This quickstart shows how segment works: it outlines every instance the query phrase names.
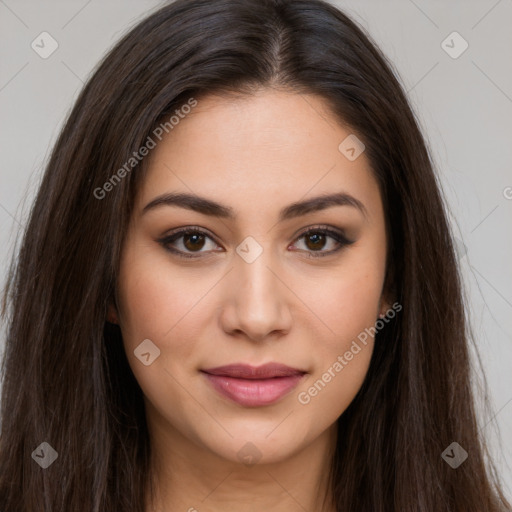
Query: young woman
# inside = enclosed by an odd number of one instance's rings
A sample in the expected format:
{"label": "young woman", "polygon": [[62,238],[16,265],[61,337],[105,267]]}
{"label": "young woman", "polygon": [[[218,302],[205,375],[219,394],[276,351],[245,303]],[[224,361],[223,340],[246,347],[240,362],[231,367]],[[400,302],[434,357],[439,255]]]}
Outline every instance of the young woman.
{"label": "young woman", "polygon": [[493,512],[511,510],[495,480],[477,426],[470,379],[469,338],[453,242],[432,163],[411,108],[389,64],[370,38],[342,12],[320,0],[177,0],[144,19],[112,49],[85,86],[58,139],[42,181],[5,296],[4,318],[8,321],[2,392],[0,452],[0,511],[5,512],[73,511],[100,512],[252,511]]}

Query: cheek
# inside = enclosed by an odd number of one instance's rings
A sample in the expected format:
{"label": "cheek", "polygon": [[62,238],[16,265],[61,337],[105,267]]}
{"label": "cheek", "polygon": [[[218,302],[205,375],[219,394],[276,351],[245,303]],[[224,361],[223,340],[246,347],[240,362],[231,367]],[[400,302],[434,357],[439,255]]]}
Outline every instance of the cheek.
{"label": "cheek", "polygon": [[375,325],[379,312],[379,303],[381,298],[384,274],[384,267],[380,268],[378,262],[372,260],[365,264],[354,265],[340,271],[331,273],[328,279],[321,280],[322,286],[304,288],[299,294],[308,298],[306,303],[320,321],[316,322],[323,334],[318,334],[322,339],[322,343],[315,346],[315,350],[321,350],[325,356],[336,352],[348,350],[351,341],[367,328]]}
{"label": "cheek", "polygon": [[376,313],[380,296],[380,288],[373,275],[371,282],[367,279],[359,279],[354,277],[349,280],[337,281],[333,280],[325,290],[323,302],[318,305],[323,321],[330,329],[325,336],[317,336],[317,342],[312,344],[311,356],[315,363],[315,369],[298,391],[297,400],[304,408],[304,413],[310,418],[317,418],[320,424],[325,428],[337,420],[350,404],[359,390],[367,374],[374,346],[373,330],[376,320]]}
{"label": "cheek", "polygon": [[350,361],[345,359],[347,351],[335,354],[329,359],[329,363],[318,372],[310,376],[297,395],[297,400],[302,408],[304,416],[315,421],[315,428],[324,429],[333,424],[345,411],[358,393],[367,374],[372,352],[372,343],[368,342],[366,346],[356,342],[360,346],[356,349],[350,343],[348,353],[352,354]]}
{"label": "cheek", "polygon": [[318,334],[311,355],[315,362],[315,369],[301,388],[298,400],[311,415],[321,414],[326,424],[335,421],[349,405],[359,390],[367,373],[373,350],[375,322],[378,316],[384,276],[385,265],[381,257],[381,251],[354,252],[354,259],[338,272],[334,272],[330,279],[322,280],[323,286],[312,294],[308,294],[308,302],[320,320]]}
{"label": "cheek", "polygon": [[[187,394],[182,392],[179,383],[185,382],[187,373],[190,369],[197,346],[194,342],[201,308],[198,302],[214,284],[207,280],[190,280],[190,273],[181,272],[177,269],[169,272],[169,263],[165,261],[165,255],[156,257],[135,244],[126,249],[120,268],[118,293],[121,330],[126,354],[133,373],[144,393],[159,410],[166,410],[171,403],[175,409],[180,410],[186,407]],[[160,352],[151,364],[145,365],[134,353],[141,343],[148,338]]]}
{"label": "cheek", "polygon": [[193,340],[196,339],[195,332],[201,324],[199,316],[202,309],[200,303],[214,284],[211,277],[203,279],[191,279],[190,271],[175,269],[170,273],[165,253],[155,258],[150,252],[136,247],[127,248],[120,268],[119,285],[119,307],[122,333],[126,352],[135,372],[138,367],[138,363],[133,354],[134,349],[145,339],[150,339],[160,350],[160,355],[155,361],[154,365],[162,368],[173,367],[169,359],[172,353],[172,360],[189,361],[196,348]]}

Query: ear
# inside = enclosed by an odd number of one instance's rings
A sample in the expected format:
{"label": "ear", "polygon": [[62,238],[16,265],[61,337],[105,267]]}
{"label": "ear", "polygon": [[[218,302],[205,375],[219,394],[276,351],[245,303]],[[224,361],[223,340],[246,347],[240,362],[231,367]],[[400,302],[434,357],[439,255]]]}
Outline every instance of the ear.
{"label": "ear", "polygon": [[393,309],[392,305],[395,304],[398,293],[396,287],[396,282],[394,278],[395,270],[393,265],[388,265],[386,271],[381,295],[379,303],[379,318],[384,318],[389,310]]}
{"label": "ear", "polygon": [[386,315],[386,313],[391,307],[392,302],[390,300],[387,296],[387,294],[383,294],[379,303],[379,313],[378,318],[383,319]]}
{"label": "ear", "polygon": [[110,323],[114,324],[118,324],[119,322],[118,313],[116,307],[112,301],[110,301],[108,305],[107,312],[107,321]]}
{"label": "ear", "polygon": [[378,317],[378,319],[382,319],[385,318],[386,314],[385,312],[389,309],[387,306],[385,308],[381,308]]}

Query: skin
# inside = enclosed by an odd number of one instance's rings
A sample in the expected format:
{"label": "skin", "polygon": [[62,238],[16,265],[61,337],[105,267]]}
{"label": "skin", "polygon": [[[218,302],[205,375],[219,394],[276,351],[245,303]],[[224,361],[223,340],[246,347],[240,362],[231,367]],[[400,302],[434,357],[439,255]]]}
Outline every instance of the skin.
{"label": "skin", "polygon": [[[305,405],[298,400],[350,347],[354,339],[390,307],[383,290],[386,262],[386,237],[384,211],[379,189],[364,153],[351,162],[337,148],[351,132],[334,118],[320,97],[267,89],[241,99],[207,96],[151,151],[148,171],[137,196],[135,210],[123,248],[116,303],[109,308],[109,320],[120,324],[129,364],[144,394],[154,459],[153,468],[158,486],[155,501],[147,504],[147,511],[232,511],[279,510],[283,512],[319,510],[323,497],[331,495],[325,478],[336,440],[336,421],[358,392],[367,372],[374,342],[371,336],[362,350]],[[200,370],[233,363],[260,364],[279,362],[308,372],[298,387],[274,404],[261,407],[244,407],[226,398],[214,390]],[[236,220],[221,219],[169,204],[140,213],[146,204],[165,192],[184,192],[206,197],[236,210]],[[278,211],[291,203],[342,190],[364,203],[366,216],[353,206],[335,206],[278,223]],[[170,245],[199,258],[181,258],[167,251],[158,240],[173,229],[192,226],[208,231],[203,246],[182,236]],[[322,244],[301,235],[305,228],[328,225],[355,242],[328,256],[308,259],[308,255],[334,250],[339,244],[328,236]],[[250,264],[237,254],[236,247],[249,235],[262,247],[262,253]],[[133,353],[144,339],[149,339],[160,349],[160,355],[147,367]],[[257,464],[246,465],[237,454],[248,441],[256,447]],[[328,503],[320,510],[334,511]]]}

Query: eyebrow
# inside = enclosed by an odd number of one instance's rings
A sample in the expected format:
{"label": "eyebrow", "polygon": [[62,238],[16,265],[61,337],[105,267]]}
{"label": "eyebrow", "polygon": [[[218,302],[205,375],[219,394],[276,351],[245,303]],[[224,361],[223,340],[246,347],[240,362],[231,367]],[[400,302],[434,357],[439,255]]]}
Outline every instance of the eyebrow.
{"label": "eyebrow", "polygon": [[[175,206],[191,210],[206,215],[231,220],[235,220],[237,216],[233,208],[226,206],[207,198],[187,193],[167,193],[156,197],[147,204],[142,210],[141,215],[151,210],[164,206]],[[360,211],[366,219],[369,216],[366,208],[362,202],[349,194],[342,192],[337,193],[317,196],[303,201],[292,203],[281,210],[279,214],[279,222],[302,216],[312,212],[319,211],[336,206],[350,206]]]}

